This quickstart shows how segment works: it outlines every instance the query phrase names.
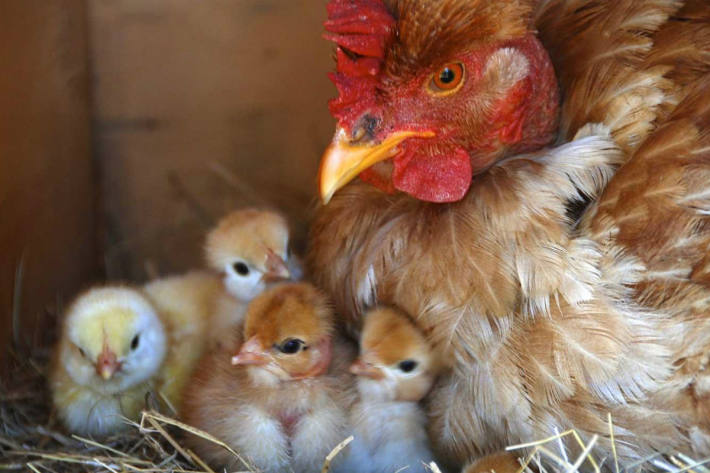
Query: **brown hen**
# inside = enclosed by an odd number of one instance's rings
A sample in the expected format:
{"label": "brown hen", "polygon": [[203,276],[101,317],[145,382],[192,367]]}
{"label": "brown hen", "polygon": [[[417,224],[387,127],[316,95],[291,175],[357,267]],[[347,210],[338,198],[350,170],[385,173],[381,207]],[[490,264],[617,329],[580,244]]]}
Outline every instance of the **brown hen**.
{"label": "brown hen", "polygon": [[[439,451],[457,466],[510,445],[574,428],[584,437],[599,434],[601,452],[611,454],[607,413],[614,419],[617,454],[624,465],[657,450],[707,455],[710,430],[706,368],[710,346],[710,259],[707,255],[710,238],[710,5],[703,1],[611,0],[482,1],[334,0],[329,4],[328,38],[336,42],[337,71],[332,75],[341,95],[330,104],[339,127],[321,165],[320,186],[324,200],[311,229],[309,268],[356,331],[364,310],[378,302],[396,306],[413,315],[451,369],[430,399],[431,430]],[[359,174],[363,182],[347,183]]]}

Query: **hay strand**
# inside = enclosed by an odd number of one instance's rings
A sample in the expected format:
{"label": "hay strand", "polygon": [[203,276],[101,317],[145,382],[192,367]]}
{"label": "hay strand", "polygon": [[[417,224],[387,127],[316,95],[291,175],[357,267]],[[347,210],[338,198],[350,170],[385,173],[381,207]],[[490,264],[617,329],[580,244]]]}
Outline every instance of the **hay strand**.
{"label": "hay strand", "polygon": [[333,460],[349,443],[353,441],[354,437],[352,435],[347,438],[334,447],[330,453],[326,457],[322,468],[321,473],[326,473],[330,470],[330,466]]}

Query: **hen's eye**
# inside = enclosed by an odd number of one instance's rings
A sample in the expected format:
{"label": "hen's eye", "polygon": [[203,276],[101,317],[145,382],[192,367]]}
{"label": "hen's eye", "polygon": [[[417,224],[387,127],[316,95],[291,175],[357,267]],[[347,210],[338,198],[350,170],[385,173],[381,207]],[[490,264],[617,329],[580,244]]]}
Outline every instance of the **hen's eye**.
{"label": "hen's eye", "polygon": [[456,74],[452,69],[447,67],[441,71],[438,77],[438,85],[447,85],[453,83],[456,78]]}
{"label": "hen's eye", "polygon": [[418,363],[414,360],[404,360],[399,363],[398,366],[401,371],[407,373],[412,372],[418,365]]}
{"label": "hen's eye", "polygon": [[233,267],[236,273],[240,275],[245,276],[249,274],[249,267],[243,262],[240,261],[233,264]]}
{"label": "hen's eye", "polygon": [[436,72],[433,77],[429,87],[435,93],[449,93],[455,91],[462,83],[464,75],[464,66],[460,63],[452,63],[446,65]]}
{"label": "hen's eye", "polygon": [[136,350],[138,347],[140,342],[140,338],[139,335],[135,335],[132,340],[131,343],[131,350]]}
{"label": "hen's eye", "polygon": [[302,348],[305,349],[305,344],[302,340],[296,339],[287,339],[278,346],[278,349],[282,352],[286,354],[294,354],[300,351]]}

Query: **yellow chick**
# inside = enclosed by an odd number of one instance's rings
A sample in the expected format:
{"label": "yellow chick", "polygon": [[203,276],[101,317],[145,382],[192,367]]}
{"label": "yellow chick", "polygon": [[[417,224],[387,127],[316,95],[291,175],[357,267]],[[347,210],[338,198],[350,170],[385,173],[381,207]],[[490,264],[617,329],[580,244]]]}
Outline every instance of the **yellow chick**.
{"label": "yellow chick", "polygon": [[[348,434],[346,409],[352,400],[348,373],[337,375],[329,373],[335,336],[333,311],[325,296],[312,286],[304,283],[289,283],[268,289],[251,303],[247,312],[243,334],[246,341],[235,355],[224,350],[212,352],[203,359],[187,389],[184,413],[186,422],[210,433],[225,442],[261,472],[315,472],[320,470],[326,456]],[[246,468],[237,459],[224,449],[201,438],[191,437],[196,451],[202,458],[220,468]]]}
{"label": "yellow chick", "polygon": [[350,418],[354,437],[347,459],[347,470],[362,473],[388,473],[401,470],[421,472],[430,471],[423,466],[433,460],[426,429],[427,417],[419,403],[430,390],[435,380],[439,365],[430,346],[423,335],[405,314],[389,308],[380,308],[366,314],[361,337],[360,357],[350,367],[351,372],[356,375],[359,398],[352,410]]}
{"label": "yellow chick", "polygon": [[208,346],[207,333],[220,301],[224,296],[224,289],[220,277],[205,271],[193,271],[182,275],[170,276],[150,282],[144,288],[146,294],[164,323],[169,337],[167,356],[158,376],[156,386],[159,397],[168,403],[173,410],[180,412],[182,394],[194,368]]}
{"label": "yellow chick", "polygon": [[123,418],[136,419],[144,403],[145,394],[152,389],[157,374],[166,354],[167,336],[162,322],[150,301],[138,289],[117,286],[93,288],[80,295],[69,308],[66,314],[50,380],[54,405],[59,417],[69,430],[82,435],[102,436],[127,428]]}
{"label": "yellow chick", "polygon": [[119,286],[94,288],[79,296],[67,312],[51,381],[54,402],[60,417],[69,430],[80,434],[105,435],[122,430],[127,425],[122,418],[137,420],[144,405],[146,393],[151,392],[178,412],[184,387],[206,347],[206,332],[217,301],[224,291],[220,278],[208,272],[191,272],[184,275],[167,277],[149,283],[142,289]]}
{"label": "yellow chick", "polygon": [[231,297],[225,296],[219,298],[208,337],[217,344],[223,344],[224,334],[229,332],[229,328],[242,323],[248,303],[267,288],[270,283],[292,279],[299,280],[302,275],[301,265],[297,258],[291,255],[289,249],[289,230],[285,218],[276,212],[248,208],[235,211],[223,218],[207,236],[205,250],[206,258],[209,268],[223,275],[224,286]]}

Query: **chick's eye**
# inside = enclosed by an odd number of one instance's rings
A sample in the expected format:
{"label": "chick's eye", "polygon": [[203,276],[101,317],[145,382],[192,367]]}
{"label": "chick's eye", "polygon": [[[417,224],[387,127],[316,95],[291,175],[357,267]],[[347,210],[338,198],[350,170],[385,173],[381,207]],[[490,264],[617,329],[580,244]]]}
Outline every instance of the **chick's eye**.
{"label": "chick's eye", "polygon": [[138,348],[140,341],[140,337],[138,334],[134,336],[131,342],[131,350],[135,350]]}
{"label": "chick's eye", "polygon": [[453,92],[461,85],[464,75],[464,68],[462,63],[452,63],[444,66],[435,73],[429,86],[430,90],[435,93],[442,93]]}
{"label": "chick's eye", "polygon": [[243,262],[239,261],[235,263],[234,262],[233,267],[236,273],[242,276],[245,276],[249,274],[249,267]]}
{"label": "chick's eye", "polygon": [[79,346],[78,350],[82,357],[86,357],[86,355],[85,351],[81,348]]}
{"label": "chick's eye", "polygon": [[279,349],[282,353],[289,354],[294,354],[300,351],[302,348],[305,349],[305,344],[302,340],[296,339],[287,339],[279,345]]}
{"label": "chick's eye", "polygon": [[401,371],[407,373],[412,372],[418,365],[417,361],[413,360],[404,360],[399,363],[398,366]]}

